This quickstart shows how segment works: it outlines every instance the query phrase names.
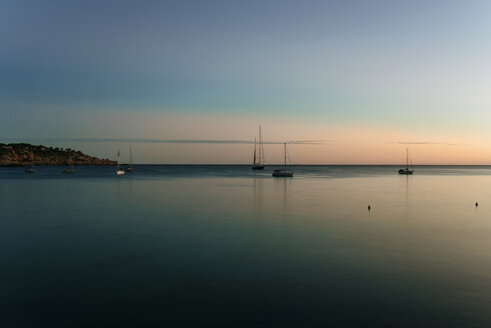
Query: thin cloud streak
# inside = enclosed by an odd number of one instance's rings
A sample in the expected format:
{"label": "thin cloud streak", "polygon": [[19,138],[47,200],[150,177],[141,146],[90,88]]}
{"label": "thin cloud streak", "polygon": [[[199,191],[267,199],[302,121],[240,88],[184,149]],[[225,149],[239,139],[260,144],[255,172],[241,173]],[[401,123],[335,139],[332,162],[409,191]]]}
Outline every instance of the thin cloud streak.
{"label": "thin cloud streak", "polygon": [[[238,140],[216,139],[150,139],[128,138],[31,138],[20,138],[15,140],[18,142],[22,141],[27,142],[35,140],[41,142],[45,141],[48,142],[92,142],[96,143],[109,142],[134,143],[160,143],[183,144],[254,144],[254,141],[248,140]],[[306,145],[323,145],[333,143],[339,143],[339,140],[294,140],[290,141],[285,141],[289,144]],[[283,141],[264,141],[263,144],[283,144]]]}
{"label": "thin cloud streak", "polygon": [[466,146],[467,144],[450,143],[436,142],[424,142],[426,141],[420,142],[406,142],[401,141],[397,142],[390,142],[392,143],[406,145],[439,145],[458,146]]}

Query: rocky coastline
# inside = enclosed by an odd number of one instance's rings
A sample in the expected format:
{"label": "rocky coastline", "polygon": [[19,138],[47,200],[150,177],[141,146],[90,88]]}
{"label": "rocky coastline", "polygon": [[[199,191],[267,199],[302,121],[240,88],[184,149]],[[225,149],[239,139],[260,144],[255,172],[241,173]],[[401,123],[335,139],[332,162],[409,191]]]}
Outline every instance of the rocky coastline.
{"label": "rocky coastline", "polygon": [[34,158],[34,162],[36,166],[55,166],[66,165],[70,163],[74,165],[115,165],[117,162],[107,159],[102,159],[84,154],[82,152],[70,149],[56,148],[39,145],[33,145],[26,143],[14,143],[6,144],[0,143],[0,167],[19,167],[33,164],[32,163],[32,154]]}

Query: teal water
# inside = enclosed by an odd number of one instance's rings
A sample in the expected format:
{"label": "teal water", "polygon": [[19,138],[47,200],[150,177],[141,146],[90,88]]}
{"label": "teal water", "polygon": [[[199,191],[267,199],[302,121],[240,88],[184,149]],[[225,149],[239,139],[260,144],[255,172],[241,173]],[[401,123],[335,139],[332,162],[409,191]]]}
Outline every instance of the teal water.
{"label": "teal water", "polygon": [[117,178],[112,167],[80,167],[73,176],[61,174],[61,168],[38,167],[35,175],[24,174],[22,169],[0,168],[0,327],[385,327],[491,327],[491,167],[417,167],[414,176],[399,176],[396,166],[294,166],[295,178],[271,178],[272,166],[262,172],[254,172],[247,166],[136,166],[134,174]]}

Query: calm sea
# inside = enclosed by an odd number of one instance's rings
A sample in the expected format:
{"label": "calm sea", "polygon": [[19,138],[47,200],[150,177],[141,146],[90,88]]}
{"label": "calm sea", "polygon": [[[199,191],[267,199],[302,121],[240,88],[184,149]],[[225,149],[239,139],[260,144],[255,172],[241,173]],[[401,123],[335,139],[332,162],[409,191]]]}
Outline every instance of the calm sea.
{"label": "calm sea", "polygon": [[247,166],[137,165],[133,174],[117,177],[113,167],[77,167],[74,175],[62,175],[60,167],[38,167],[35,175],[24,174],[23,169],[0,168],[0,327],[446,327],[491,327],[491,167],[439,166],[416,167],[414,176],[399,176],[395,166],[294,166],[294,178],[271,178],[272,165],[263,172],[254,172]]}

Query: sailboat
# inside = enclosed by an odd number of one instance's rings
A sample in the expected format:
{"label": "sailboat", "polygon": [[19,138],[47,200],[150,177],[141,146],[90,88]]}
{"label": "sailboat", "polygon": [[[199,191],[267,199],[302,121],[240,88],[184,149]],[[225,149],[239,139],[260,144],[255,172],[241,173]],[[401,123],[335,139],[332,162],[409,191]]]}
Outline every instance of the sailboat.
{"label": "sailboat", "polygon": [[116,174],[119,175],[124,175],[125,173],[125,171],[120,169],[120,152],[119,145],[118,145],[117,162],[117,167]]}
{"label": "sailboat", "polygon": [[133,172],[133,159],[132,152],[132,148],[130,145],[129,149],[130,153],[130,160],[128,165],[126,169],[126,172],[130,172],[129,173]]}
{"label": "sailboat", "polygon": [[69,159],[67,163],[68,164],[66,168],[63,169],[62,173],[67,174],[74,174],[73,161],[71,157],[71,150],[69,153]]}
{"label": "sailboat", "polygon": [[31,154],[32,164],[30,166],[26,166],[25,169],[25,173],[35,173],[35,165],[33,153],[32,148],[31,149]]}
{"label": "sailboat", "polygon": [[287,158],[286,141],[284,144],[284,169],[280,169],[274,170],[272,176],[275,177],[293,177],[293,171],[287,169]]}
{"label": "sailboat", "polygon": [[264,161],[264,149],[262,137],[261,126],[259,126],[259,139],[257,143],[255,137],[254,144],[254,155],[253,164],[251,168],[254,170],[263,170],[265,166]]}
{"label": "sailboat", "polygon": [[399,169],[398,173],[401,174],[406,175],[410,175],[414,173],[414,170],[411,162],[411,169],[409,169],[409,162],[410,164],[409,158],[408,149],[406,149],[406,168],[400,169]]}

